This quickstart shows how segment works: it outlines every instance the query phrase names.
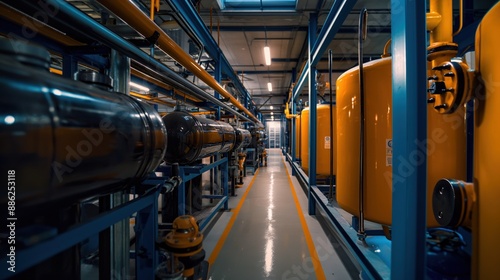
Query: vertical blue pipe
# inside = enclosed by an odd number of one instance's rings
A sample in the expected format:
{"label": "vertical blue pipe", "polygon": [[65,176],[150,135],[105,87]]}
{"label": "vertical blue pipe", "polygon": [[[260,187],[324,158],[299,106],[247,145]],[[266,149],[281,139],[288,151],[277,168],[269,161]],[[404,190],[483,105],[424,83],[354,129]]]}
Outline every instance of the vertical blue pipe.
{"label": "vertical blue pipe", "polygon": [[314,198],[311,193],[312,192],[312,188],[316,186],[316,166],[317,148],[316,144],[317,128],[317,109],[316,102],[317,104],[316,83],[315,79],[316,75],[316,66],[311,64],[312,58],[312,49],[316,40],[317,35],[318,17],[318,13],[311,13],[309,21],[308,39],[309,63],[310,67],[309,82],[309,137],[309,171],[308,194],[308,211],[309,215],[316,215],[316,204]]}
{"label": "vertical blue pipe", "polygon": [[[217,184],[219,184],[218,178],[220,173],[220,183],[223,189],[225,194],[227,194],[227,189],[228,191],[229,187],[227,180],[224,183],[224,175],[226,174],[224,170],[221,170],[221,167],[215,167],[213,171],[214,179]],[[218,53],[217,60],[215,64],[214,77],[217,82],[220,83],[222,79],[222,69],[220,61],[221,55],[221,53]],[[221,111],[219,106],[217,106],[216,109],[216,114],[215,116],[216,120],[220,120],[221,116]],[[217,161],[221,158],[221,154],[217,154],[216,156],[215,154],[215,161]],[[217,92],[214,93],[215,98],[219,99],[221,95]],[[227,203],[225,203],[225,208],[227,205]],[[225,155],[227,158],[227,153]]]}
{"label": "vertical blue pipe", "polygon": [[[473,168],[474,134],[474,102],[475,101],[471,100],[466,103],[466,151],[466,159],[467,165],[466,178],[467,182],[473,182]],[[463,26],[466,27],[474,23],[474,13],[473,9],[474,5],[473,0],[465,0],[464,5]]]}
{"label": "vertical blue pipe", "polygon": [[[290,140],[291,155],[292,161],[296,161],[297,160],[297,156],[295,150],[296,150],[297,140],[295,136],[296,136],[296,129],[297,131],[296,122],[295,124],[296,120],[293,118],[291,118],[291,133],[290,137],[291,141]],[[295,114],[296,110],[296,107],[295,102],[292,101],[291,104],[291,114]]]}
{"label": "vertical blue pipe", "polygon": [[[298,143],[297,144],[296,133],[297,128],[296,123],[296,119],[292,119],[291,125],[292,127],[290,138],[290,144],[292,159],[293,162],[298,161],[297,157],[300,156],[295,153]],[[296,102],[293,98],[290,98],[291,104],[291,114],[295,115],[297,113]],[[297,76],[297,72],[296,68],[292,68],[292,77],[291,81],[293,84],[296,82]],[[295,169],[292,169],[292,175],[295,175]],[[293,96],[293,91],[292,94]]]}
{"label": "vertical blue pipe", "polygon": [[156,194],[151,205],[137,212],[136,221],[137,230],[136,231],[136,256],[135,260],[136,268],[136,279],[139,280],[154,279],[155,275],[155,270],[158,265],[158,256],[155,242],[158,237],[158,198],[157,200],[158,194]]}
{"label": "vertical blue pipe", "polygon": [[[217,59],[217,63],[216,61],[215,66],[214,77],[217,82],[220,83],[222,79],[222,68],[220,64],[220,54],[219,52],[219,56]],[[220,120],[221,115],[220,114],[220,108],[221,107],[217,106],[216,113],[216,120]],[[215,98],[219,99],[220,97],[219,93],[217,92],[214,93]]]}
{"label": "vertical blue pipe", "polygon": [[[391,279],[425,279],[426,256],[425,251],[426,207],[426,185],[427,170],[426,155],[419,152],[416,143],[421,143],[426,139],[427,121],[426,86],[426,10],[425,1],[409,1],[391,0],[392,42],[393,59],[392,63],[393,75],[392,81],[393,123],[393,163],[392,232]],[[417,162],[422,164],[411,164]]]}
{"label": "vertical blue pipe", "polygon": [[228,188],[229,190],[228,183],[228,160],[226,160],[221,166],[221,176],[222,186],[224,186],[223,190],[223,194],[226,199],[224,205],[224,210],[228,210],[228,205],[229,197]]}
{"label": "vertical blue pipe", "polygon": [[186,195],[185,197],[186,192],[185,187],[186,189],[186,184],[184,179],[186,175],[183,168],[179,168],[179,177],[183,179],[181,183],[179,184],[177,188],[178,192],[178,206],[177,204],[178,212],[178,216],[180,216],[185,215],[186,211]]}
{"label": "vertical blue pipe", "polygon": [[77,72],[78,68],[78,62],[74,56],[72,55],[67,54],[63,54],[63,63],[62,65],[63,77],[68,78],[73,80],[74,78],[74,74]]}

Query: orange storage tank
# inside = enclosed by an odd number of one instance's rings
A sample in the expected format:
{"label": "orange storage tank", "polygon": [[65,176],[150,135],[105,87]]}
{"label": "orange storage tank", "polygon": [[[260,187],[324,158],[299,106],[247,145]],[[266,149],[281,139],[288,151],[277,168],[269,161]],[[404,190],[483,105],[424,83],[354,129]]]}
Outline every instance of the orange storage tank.
{"label": "orange storage tank", "polygon": [[[317,133],[316,137],[317,153],[317,174],[318,178],[325,178],[330,176],[330,142],[335,138],[330,136],[330,105],[326,104],[317,104]],[[301,159],[302,169],[309,175],[309,107],[301,111],[301,132],[300,130],[301,144]],[[336,144],[334,140],[333,145],[333,160],[334,158],[333,167],[333,177],[336,173]],[[335,135],[336,127],[336,115],[335,111],[336,107],[334,103],[332,106],[333,112],[333,135]]]}
{"label": "orange storage tank", "polygon": [[294,120],[295,122],[295,153],[297,158],[301,159],[301,154],[300,156],[301,150],[301,146],[300,148],[301,142],[300,134],[301,130],[301,116],[299,115],[297,116],[296,116]]}
{"label": "orange storage tank", "polygon": [[[428,168],[428,180],[427,186],[421,186],[428,189],[427,199],[428,203],[427,218],[429,226],[439,226],[432,212],[432,191],[437,181],[443,177],[464,179],[466,175],[466,138],[463,118],[464,114],[463,108],[451,115],[439,115],[429,104],[428,113],[428,139],[422,143],[416,143],[419,148],[415,153],[415,157],[403,163],[395,178],[392,177],[392,59],[388,57],[370,62],[364,64],[365,90],[365,116],[364,197],[364,215],[365,219],[385,225],[392,225],[392,180],[401,180],[414,170],[415,166],[421,163],[423,157],[427,156]],[[339,206],[354,215],[359,216],[360,116],[359,95],[359,68],[355,67],[342,74],[337,81],[337,134],[338,156],[336,193]],[[426,98],[425,91],[421,98]]]}

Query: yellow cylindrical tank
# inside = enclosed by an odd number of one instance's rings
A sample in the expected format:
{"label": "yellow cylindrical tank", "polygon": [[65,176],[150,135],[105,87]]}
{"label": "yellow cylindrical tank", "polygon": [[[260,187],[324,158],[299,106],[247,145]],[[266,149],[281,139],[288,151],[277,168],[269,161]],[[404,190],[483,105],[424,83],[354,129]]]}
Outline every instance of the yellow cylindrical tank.
{"label": "yellow cylindrical tank", "polygon": [[[388,57],[370,62],[364,64],[365,94],[365,110],[364,191],[364,219],[387,225],[392,225],[392,180],[402,180],[413,172],[416,166],[422,163],[423,157],[427,156],[428,164],[428,185],[423,187],[428,189],[427,201],[432,201],[432,191],[437,181],[444,176],[452,178],[466,178],[464,114],[463,108],[451,115],[442,115],[435,113],[430,104],[428,112],[428,133],[427,140],[421,143],[416,140],[408,139],[408,141],[414,141],[418,148],[410,160],[404,160],[394,178],[392,178],[392,59]],[[337,81],[337,152],[338,163],[337,167],[336,188],[337,201],[343,209],[359,217],[360,118],[359,93],[359,68],[355,67],[342,74]],[[428,203],[427,217],[429,226],[438,226],[433,214],[431,203]],[[425,91],[422,96],[426,96]]]}
{"label": "yellow cylindrical tank", "polygon": [[[327,104],[317,104],[317,133],[316,137],[317,153],[317,174],[318,178],[322,178],[329,177],[330,173],[330,143],[333,139],[330,134],[330,106]],[[302,168],[306,174],[309,174],[309,111],[309,107],[301,111],[301,131],[300,135],[301,139],[301,158]],[[335,176],[336,166],[336,143],[333,141],[333,176]],[[333,104],[333,136],[336,132],[336,106]]]}
{"label": "yellow cylindrical tank", "polygon": [[301,129],[301,116],[299,115],[294,119],[295,123],[295,153],[297,158],[301,159],[300,150],[301,152],[301,146],[300,148],[301,143],[301,139],[300,135]]}
{"label": "yellow cylindrical tank", "polygon": [[500,57],[497,49],[500,44],[500,38],[495,31],[500,24],[500,4],[496,4],[484,17],[476,33],[476,72],[479,72],[483,86],[478,88],[483,90],[476,90],[475,111],[474,146],[474,185],[477,201],[474,211],[472,232],[473,236],[473,279],[489,279],[500,273],[500,268],[498,260],[498,253],[500,249],[500,241],[498,237],[500,230],[500,225],[497,221],[500,213],[499,201],[500,195],[500,177],[498,173],[500,165],[500,146],[498,142],[500,132],[498,123],[500,118]]}

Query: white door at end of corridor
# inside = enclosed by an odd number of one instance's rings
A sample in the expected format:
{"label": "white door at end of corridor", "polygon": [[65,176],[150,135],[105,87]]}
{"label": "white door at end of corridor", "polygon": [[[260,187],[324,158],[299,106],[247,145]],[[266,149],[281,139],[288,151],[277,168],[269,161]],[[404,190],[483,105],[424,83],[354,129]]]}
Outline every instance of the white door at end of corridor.
{"label": "white door at end of corridor", "polygon": [[281,122],[277,121],[271,121],[266,123],[268,139],[268,145],[266,145],[270,148],[280,148],[281,146]]}

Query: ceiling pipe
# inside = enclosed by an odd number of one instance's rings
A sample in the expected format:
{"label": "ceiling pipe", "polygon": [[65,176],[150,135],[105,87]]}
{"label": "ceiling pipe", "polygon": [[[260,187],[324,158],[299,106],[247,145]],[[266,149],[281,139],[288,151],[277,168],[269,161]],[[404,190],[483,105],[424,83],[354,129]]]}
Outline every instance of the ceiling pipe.
{"label": "ceiling pipe", "polygon": [[[92,40],[97,41],[128,56],[136,62],[136,66],[142,66],[138,70],[151,76],[160,78],[174,87],[179,88],[184,91],[197,98],[208,101],[218,106],[224,107],[226,111],[235,115],[244,120],[258,124],[260,123],[253,120],[238,112],[223,102],[180,76],[171,69],[151,57],[120,36],[114,33],[67,2],[62,0],[46,0],[46,4],[52,7],[58,7],[58,13],[48,13],[50,20],[48,25],[56,23],[68,27],[68,34],[75,34],[84,35]],[[28,8],[32,11],[36,11],[40,8],[37,3],[29,0],[5,0],[9,5],[20,10]],[[82,30],[92,30],[92,32],[82,32]]]}
{"label": "ceiling pipe", "polygon": [[235,106],[257,122],[260,122],[258,118],[253,115],[250,111],[237,101],[237,99],[228,92],[204,69],[179,46],[158,26],[152,21],[136,6],[132,2],[124,1],[102,0],[98,0],[102,5],[147,38],[155,40],[156,45],[200,79],[224,97],[228,99]]}

